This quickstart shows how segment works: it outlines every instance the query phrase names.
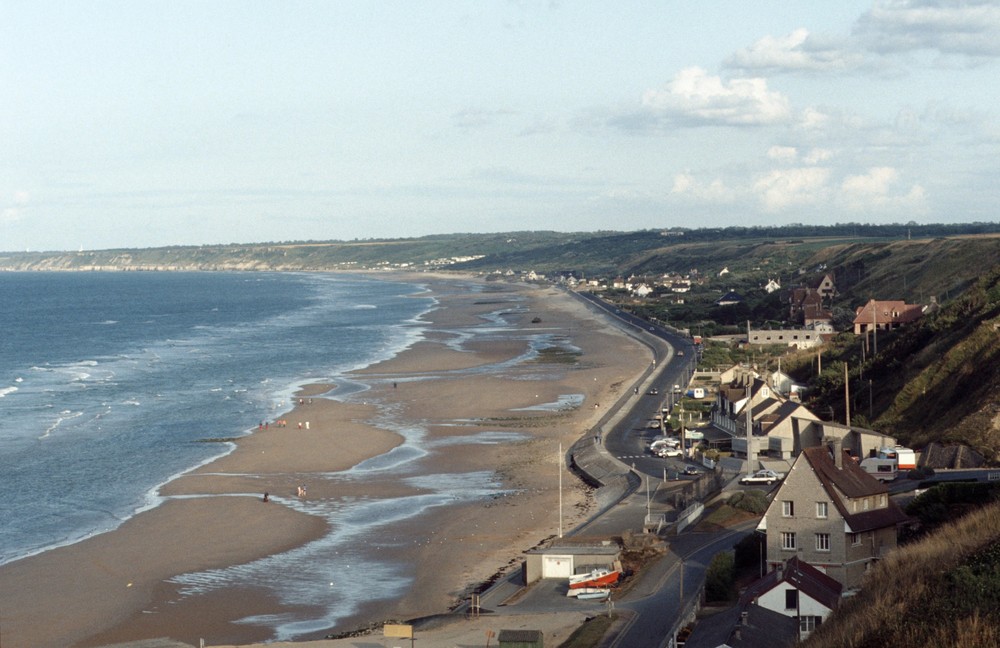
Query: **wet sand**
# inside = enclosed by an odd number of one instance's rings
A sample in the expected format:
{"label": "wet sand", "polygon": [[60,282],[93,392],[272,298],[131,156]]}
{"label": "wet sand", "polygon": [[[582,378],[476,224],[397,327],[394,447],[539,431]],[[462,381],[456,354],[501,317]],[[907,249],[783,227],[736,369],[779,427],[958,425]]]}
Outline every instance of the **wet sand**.
{"label": "wet sand", "polygon": [[[288,422],[284,428],[269,420],[267,428],[239,440],[235,452],[163,486],[164,505],[140,514],[116,530],[0,568],[0,622],[5,647],[96,646],[154,637],[170,637],[195,645],[245,644],[274,639],[269,627],[230,622],[251,615],[282,612],[309,613],[309,609],[289,609],[268,590],[248,586],[183,597],[169,580],[176,575],[244,563],[300,546],[332,531],[328,521],[293,509],[298,485],[307,485],[305,500],[323,502],[361,496],[391,498],[412,495],[419,487],[391,479],[347,482],[322,478],[407,443],[397,427],[411,421],[424,431],[421,471],[431,474],[494,472],[502,485],[500,494],[476,502],[434,507],[392,528],[398,538],[390,559],[405,565],[413,582],[399,598],[368,601],[329,631],[338,633],[372,622],[409,619],[445,611],[464,599],[472,588],[523,560],[523,552],[554,536],[559,528],[559,472],[563,472],[562,526],[566,530],[588,515],[589,491],[562,467],[559,453],[592,427],[604,412],[600,404],[613,402],[650,362],[648,350],[592,315],[579,303],[555,288],[491,283],[474,292],[464,280],[418,275],[413,279],[428,285],[441,306],[424,317],[429,326],[424,339],[394,358],[358,372],[355,378],[371,387],[342,401],[326,399],[332,385],[311,385],[296,396],[303,402],[277,418]],[[495,443],[471,440],[485,432],[517,435],[520,440]],[[551,347],[530,352],[529,340],[548,335]],[[573,409],[557,410],[550,405],[569,394],[576,400]],[[491,326],[484,317],[503,311],[508,326]]]}

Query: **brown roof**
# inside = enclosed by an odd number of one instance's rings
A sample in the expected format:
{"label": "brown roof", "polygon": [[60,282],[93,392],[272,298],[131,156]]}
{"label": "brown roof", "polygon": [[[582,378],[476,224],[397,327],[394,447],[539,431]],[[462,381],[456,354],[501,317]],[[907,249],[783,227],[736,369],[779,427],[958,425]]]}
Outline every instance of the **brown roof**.
{"label": "brown roof", "polygon": [[888,493],[888,487],[867,473],[845,450],[841,469],[836,466],[831,452],[825,445],[803,449],[803,453],[825,486],[829,484],[835,485],[840,492],[851,498],[856,498]]}
{"label": "brown roof", "polygon": [[741,604],[747,603],[769,591],[782,582],[786,582],[822,604],[829,609],[835,609],[840,601],[843,585],[835,579],[795,556],[787,560],[783,568],[770,572],[757,581],[750,585],[740,600]]}
{"label": "brown roof", "polygon": [[846,450],[843,454],[842,467],[838,468],[829,449],[824,446],[803,449],[802,454],[813,468],[816,475],[853,532],[857,533],[900,524],[908,519],[896,503],[889,498],[886,507],[872,509],[859,513],[850,512],[839,495],[838,491],[848,498],[858,498],[888,494],[888,487],[862,469]]}
{"label": "brown roof", "polygon": [[855,323],[876,323],[880,324],[897,323],[901,324],[910,322],[920,319],[924,313],[921,305],[911,305],[899,300],[885,301],[870,300],[867,304],[856,309]]}

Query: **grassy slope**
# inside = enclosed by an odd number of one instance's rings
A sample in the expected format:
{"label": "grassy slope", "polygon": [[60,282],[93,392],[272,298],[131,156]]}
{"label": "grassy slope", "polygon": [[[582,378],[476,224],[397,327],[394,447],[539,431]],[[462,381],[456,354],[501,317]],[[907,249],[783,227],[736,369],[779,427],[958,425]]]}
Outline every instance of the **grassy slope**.
{"label": "grassy slope", "polygon": [[955,646],[980,647],[1000,645],[1000,503],[994,503],[962,518],[921,541],[897,550],[870,572],[862,592],[845,602],[803,645],[809,648],[882,648],[886,646]]}

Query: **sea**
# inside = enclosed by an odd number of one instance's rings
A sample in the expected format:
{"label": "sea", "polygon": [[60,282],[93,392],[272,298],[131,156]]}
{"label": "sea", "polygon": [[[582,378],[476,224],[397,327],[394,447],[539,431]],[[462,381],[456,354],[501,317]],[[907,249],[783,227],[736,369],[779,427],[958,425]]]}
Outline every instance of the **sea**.
{"label": "sea", "polygon": [[[275,419],[302,385],[321,382],[336,384],[338,397],[346,398],[366,388],[347,373],[393,356],[420,339],[425,329],[420,317],[437,305],[423,285],[349,275],[292,273],[79,272],[0,273],[0,520],[0,565],[111,530],[138,513],[161,503],[157,487],[232,450],[230,439],[250,433],[263,421]],[[407,585],[407,568],[361,553],[378,526],[411,517],[428,507],[494,495],[498,486],[492,474],[427,475],[402,471],[402,477],[428,489],[418,500],[359,501],[324,510],[307,501],[285,503],[315,515],[336,518],[337,534],[284,555],[226,569],[179,576],[174,582],[189,595],[242,584],[270,587],[285,604],[311,606],[312,616],[281,614],[243,619],[247,623],[270,626],[277,640],[295,639],[334,627],[357,612],[365,598],[393,598]],[[359,479],[366,473],[395,469],[421,455],[420,430],[400,429],[409,441],[401,448],[331,478]],[[365,570],[368,586],[364,592],[346,592],[334,587],[336,578],[352,565]],[[487,433],[479,443],[499,442]]]}

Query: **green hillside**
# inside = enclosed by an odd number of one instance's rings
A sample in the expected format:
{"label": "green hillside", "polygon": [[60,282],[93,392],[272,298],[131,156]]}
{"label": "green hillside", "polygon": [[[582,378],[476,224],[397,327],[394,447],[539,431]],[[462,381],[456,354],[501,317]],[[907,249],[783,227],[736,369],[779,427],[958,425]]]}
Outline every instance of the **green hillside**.
{"label": "green hillside", "polygon": [[[634,312],[692,330],[743,330],[748,320],[758,325],[788,326],[788,308],[783,296],[788,289],[822,273],[833,274],[839,292],[831,306],[838,323],[848,325],[856,308],[872,298],[941,306],[918,324],[895,332],[878,334],[877,355],[852,334],[842,334],[824,350],[821,374],[812,353],[784,359],[783,366],[811,387],[808,406],[821,417],[843,421],[848,407],[844,395],[843,362],[850,368],[851,422],[883,431],[919,448],[932,441],[966,443],[991,460],[1000,459],[1000,370],[996,370],[1000,341],[996,326],[1000,311],[1000,223],[974,223],[961,225],[800,225],[770,228],[681,229],[587,233],[523,232],[437,235],[413,239],[379,239],[344,241],[293,241],[248,245],[185,246],[127,250],[0,253],[0,270],[202,270],[325,271],[398,269],[413,270],[450,270],[518,277],[531,270],[553,277],[571,272],[578,277],[605,279],[636,276],[654,281],[668,272],[699,277],[698,288],[681,300],[667,293],[637,300],[623,294],[618,296]],[[741,305],[721,308],[713,305],[720,293],[739,289],[748,299]],[[785,292],[767,294],[760,288],[770,279],[779,279]]]}
{"label": "green hillside", "polygon": [[[1000,288],[1000,264],[991,259],[982,270],[976,264],[978,278],[955,273],[943,281],[935,271],[915,289],[934,283],[968,286],[917,323],[893,332],[879,332],[876,356],[873,343],[866,355],[861,337],[843,333],[823,351],[823,373],[816,376],[813,354],[799,354],[795,360],[786,360],[786,365],[798,378],[814,387],[806,404],[819,413],[832,412],[832,418],[842,421],[846,413],[843,362],[848,363],[853,424],[888,433],[917,448],[932,442],[967,444],[992,462],[1000,459]],[[983,259],[994,250],[978,249],[974,251]],[[931,258],[924,262],[927,266],[940,265]]]}

